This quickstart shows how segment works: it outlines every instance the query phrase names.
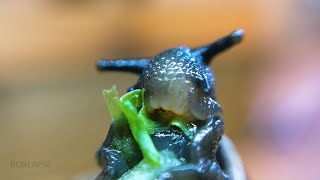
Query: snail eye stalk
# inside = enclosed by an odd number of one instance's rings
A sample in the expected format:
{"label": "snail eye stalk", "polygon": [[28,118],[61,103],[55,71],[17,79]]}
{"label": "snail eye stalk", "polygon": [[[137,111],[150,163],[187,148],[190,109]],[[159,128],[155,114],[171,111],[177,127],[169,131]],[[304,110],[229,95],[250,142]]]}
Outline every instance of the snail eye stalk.
{"label": "snail eye stalk", "polygon": [[218,54],[230,48],[239,43],[240,43],[243,38],[244,32],[245,31],[241,29],[237,29],[239,30],[234,31],[230,34],[218,40],[213,43],[206,46],[203,46],[192,50],[192,53],[196,56],[201,56],[202,58],[202,62],[205,64],[209,64],[212,58]]}
{"label": "snail eye stalk", "polygon": [[98,60],[96,64],[98,70],[101,71],[121,71],[134,73],[139,74],[147,67],[150,61],[149,59],[130,59],[126,60],[124,59],[121,59],[117,60]]}

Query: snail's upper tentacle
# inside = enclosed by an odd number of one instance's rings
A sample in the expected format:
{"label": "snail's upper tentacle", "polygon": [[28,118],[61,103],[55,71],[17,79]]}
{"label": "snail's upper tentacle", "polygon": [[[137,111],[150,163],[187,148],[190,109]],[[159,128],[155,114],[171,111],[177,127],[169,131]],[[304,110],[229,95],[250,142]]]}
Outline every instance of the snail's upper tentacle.
{"label": "snail's upper tentacle", "polygon": [[118,59],[120,60],[98,60],[96,65],[99,71],[123,71],[130,72],[134,73],[139,74],[147,67],[150,61],[150,59],[126,59],[128,60],[122,59]]}
{"label": "snail's upper tentacle", "polygon": [[218,54],[232,47],[240,42],[241,42],[242,38],[243,38],[244,30],[240,29],[234,31],[230,34],[218,40],[211,44],[197,48],[192,50],[192,53],[196,56],[201,56],[202,62],[205,64],[209,64],[211,59]]}

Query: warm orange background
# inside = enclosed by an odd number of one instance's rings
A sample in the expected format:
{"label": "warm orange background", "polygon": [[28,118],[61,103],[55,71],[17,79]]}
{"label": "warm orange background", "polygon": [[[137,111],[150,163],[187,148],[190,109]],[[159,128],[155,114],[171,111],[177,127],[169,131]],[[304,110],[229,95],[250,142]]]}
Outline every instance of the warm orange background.
{"label": "warm orange background", "polygon": [[[217,79],[218,99],[224,110],[225,130],[238,147],[249,175],[253,180],[284,179],[320,179],[320,173],[316,171],[320,165],[318,155],[320,151],[317,139],[319,127],[319,86],[313,86],[320,83],[319,45],[318,38],[320,4],[312,1],[285,0],[280,2],[275,0],[267,1],[245,0],[241,1],[201,0],[197,1],[175,0],[132,1],[72,0],[65,1],[57,0],[5,0],[0,3],[0,179],[76,179],[97,172],[94,154],[106,135],[110,121],[101,92],[105,88],[110,88],[114,83],[122,93],[138,79],[136,75],[121,73],[98,73],[95,68],[95,61],[100,58],[120,58],[152,56],[165,49],[182,45],[194,47],[212,42],[238,28],[246,29],[246,37],[242,44],[216,58],[212,65]],[[51,168],[10,168],[10,161],[40,161],[51,161]],[[306,90],[302,95],[295,95],[293,89],[302,83]],[[284,114],[293,114],[300,118],[295,121]],[[306,109],[291,107],[292,103],[298,103]],[[301,97],[296,102],[292,97]],[[289,140],[294,142],[286,146]]]}

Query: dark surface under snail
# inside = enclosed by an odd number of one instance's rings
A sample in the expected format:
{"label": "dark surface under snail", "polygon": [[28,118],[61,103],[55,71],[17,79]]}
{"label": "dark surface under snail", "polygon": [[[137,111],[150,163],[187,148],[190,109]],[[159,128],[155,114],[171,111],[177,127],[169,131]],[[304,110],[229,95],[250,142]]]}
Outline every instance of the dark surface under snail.
{"label": "dark surface under snail", "polygon": [[[244,33],[241,29],[233,32],[229,35],[209,45],[194,49],[190,49],[187,47],[180,47],[167,50],[154,57],[149,59],[123,60],[99,60],[97,64],[99,70],[104,71],[110,71],[110,70],[131,72],[140,74],[138,82],[127,91],[138,89],[145,89],[145,101],[147,109],[151,116],[156,116],[159,110],[176,114],[180,116],[184,119],[192,122],[196,128],[196,133],[192,139],[188,138],[180,129],[174,126],[168,126],[155,131],[151,137],[158,151],[169,150],[175,153],[178,158],[183,158],[186,162],[186,164],[172,168],[160,175],[158,179],[240,179],[245,179],[245,175],[238,157],[237,153],[233,150],[232,145],[225,145],[226,138],[222,138],[223,132],[223,122],[221,118],[221,109],[215,98],[215,90],[214,77],[209,64],[212,57],[240,42]],[[139,163],[143,158],[138,146],[131,135],[129,126],[119,126],[113,123],[110,128],[109,132],[106,139],[97,153],[97,157],[99,164],[102,168],[102,172],[98,175],[97,179],[116,179],[122,176],[126,172]],[[123,152],[126,149],[120,149],[116,144],[115,139],[121,139],[127,143],[129,140],[131,155],[123,157]]]}

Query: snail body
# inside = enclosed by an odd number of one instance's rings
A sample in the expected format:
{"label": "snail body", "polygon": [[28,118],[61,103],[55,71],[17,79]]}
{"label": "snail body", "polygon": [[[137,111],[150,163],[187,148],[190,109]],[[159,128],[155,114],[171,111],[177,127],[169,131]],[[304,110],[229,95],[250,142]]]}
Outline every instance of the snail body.
{"label": "snail body", "polygon": [[[193,179],[209,179],[209,177],[219,180],[229,179],[233,173],[228,171],[232,166],[233,162],[222,162],[229,165],[226,167],[220,167],[218,159],[227,159],[224,153],[218,153],[220,141],[223,134],[223,122],[221,118],[221,108],[215,97],[215,79],[209,64],[211,60],[214,56],[240,42],[243,35],[243,30],[237,30],[213,43],[209,45],[193,49],[183,46],[167,50],[152,58],[121,60],[99,60],[96,65],[100,71],[121,71],[132,72],[140,75],[137,83],[127,90],[130,91],[137,89],[144,89],[144,101],[147,113],[151,114],[161,112],[174,114],[187,122],[191,122],[195,126],[196,131],[192,138],[186,136],[181,130],[174,127],[168,127],[154,132],[150,135],[154,142],[155,146],[158,150],[171,150],[175,155],[183,160],[184,164],[173,168],[161,174],[157,179],[182,179],[187,177]],[[103,168],[103,170],[97,179],[116,179],[133,167],[141,160],[141,152],[137,152],[137,156],[129,161],[124,158],[122,154],[122,150],[114,146],[113,139],[118,138],[122,138],[117,131],[117,125],[113,123],[110,128],[107,138],[97,153],[99,163]],[[132,147],[138,147],[131,136],[126,134],[127,139],[132,139]],[[217,158],[217,154],[222,154],[221,157]]]}

